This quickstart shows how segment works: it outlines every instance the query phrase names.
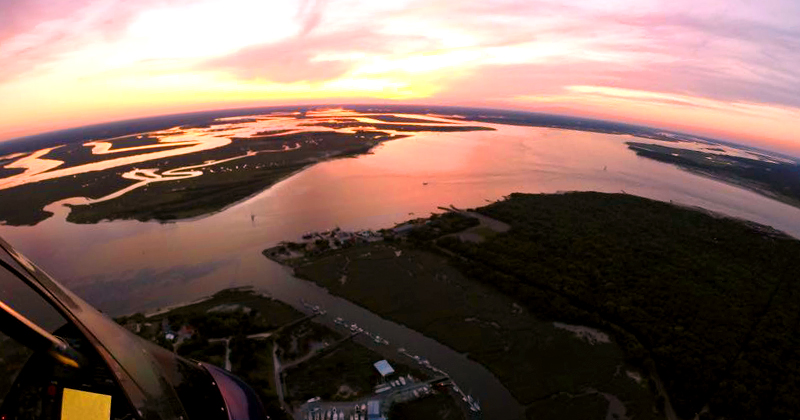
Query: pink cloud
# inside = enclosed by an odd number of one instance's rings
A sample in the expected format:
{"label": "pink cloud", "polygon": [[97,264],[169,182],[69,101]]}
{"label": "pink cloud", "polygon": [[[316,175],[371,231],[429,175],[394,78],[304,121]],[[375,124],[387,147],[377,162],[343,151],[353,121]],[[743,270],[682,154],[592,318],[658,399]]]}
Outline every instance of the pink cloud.
{"label": "pink cloud", "polygon": [[416,42],[423,46],[431,47],[425,38],[418,36],[397,37],[380,34],[366,24],[363,28],[347,31],[328,33],[314,33],[302,35],[281,42],[248,47],[229,55],[213,59],[203,63],[198,67],[205,70],[225,70],[242,79],[257,79],[282,83],[289,83],[301,81],[316,82],[338,78],[348,72],[354,63],[344,57],[321,60],[315,59],[321,54],[347,55],[348,53],[369,54],[389,53],[399,41]]}
{"label": "pink cloud", "polygon": [[155,6],[188,4],[192,0],[139,0],[132,2],[121,0],[0,0],[0,61],[3,65],[0,69],[0,82],[19,76],[55,60],[66,53],[74,52],[99,39],[112,42],[120,39],[133,19],[142,11]]}
{"label": "pink cloud", "polygon": [[301,35],[306,35],[314,29],[321,22],[324,11],[329,0],[301,0],[297,18],[302,22]]}
{"label": "pink cloud", "polygon": [[[398,0],[394,2],[339,0],[300,0],[289,8],[288,19],[295,19],[297,33],[283,34],[282,40],[256,45],[245,43],[218,50],[237,52],[197,60],[163,57],[152,63],[141,61],[130,67],[88,70],[85,79],[113,74],[109,79],[141,78],[146,83],[153,76],[187,73],[221,72],[250,83],[326,82],[347,76],[372,63],[370,76],[399,79],[399,83],[436,85],[426,102],[483,104],[504,103],[516,96],[559,95],[569,86],[582,85],[656,92],[735,103],[742,102],[800,108],[800,2],[789,0],[764,0],[749,2],[678,0],[587,0],[580,2],[479,0]],[[125,38],[128,25],[143,11],[166,5],[178,6],[190,0],[145,0],[130,2],[118,0],[0,0],[0,84],[10,82],[33,70],[59,72],[54,61],[98,39],[112,43]],[[679,106],[670,99],[647,98],[650,102]],[[446,63],[451,58],[458,60],[462,51],[469,57],[462,63]],[[503,55],[492,52],[505,48],[513,52]],[[523,60],[526,47],[535,52]],[[418,64],[423,70],[408,69]],[[383,74],[373,68],[387,68]]]}

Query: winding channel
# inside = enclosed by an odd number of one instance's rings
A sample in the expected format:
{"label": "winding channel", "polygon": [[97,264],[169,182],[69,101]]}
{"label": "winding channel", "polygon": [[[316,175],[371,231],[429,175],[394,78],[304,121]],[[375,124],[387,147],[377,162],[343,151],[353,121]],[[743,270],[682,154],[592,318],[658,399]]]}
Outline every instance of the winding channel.
{"label": "winding channel", "polygon": [[[307,314],[312,313],[301,301],[320,306],[326,310],[328,314],[314,319],[335,330],[345,331],[333,322],[336,317],[340,317],[388,340],[390,345],[378,345],[366,338],[356,338],[359,343],[381,353],[392,353],[400,360],[406,357],[397,352],[397,348],[405,348],[407,352],[426,358],[434,366],[446,372],[464,392],[470,394],[480,402],[484,419],[524,419],[524,409],[494,375],[482,365],[431,338],[411,329],[381,317],[376,314],[345,299],[332,295],[325,289],[311,282],[294,277],[288,268],[281,267],[282,275],[278,278],[272,278],[272,286],[257,285],[259,289]],[[278,264],[258,255],[265,260],[264,264]]]}

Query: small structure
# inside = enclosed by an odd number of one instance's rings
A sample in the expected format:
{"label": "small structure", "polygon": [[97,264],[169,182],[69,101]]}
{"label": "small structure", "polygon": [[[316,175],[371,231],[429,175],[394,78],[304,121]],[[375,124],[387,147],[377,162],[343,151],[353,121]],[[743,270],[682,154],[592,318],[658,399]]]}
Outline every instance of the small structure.
{"label": "small structure", "polygon": [[380,401],[376,400],[370,400],[367,404],[367,418],[370,420],[377,420],[382,418],[380,411]]}
{"label": "small structure", "polygon": [[188,325],[183,325],[176,334],[177,337],[181,340],[187,340],[191,338],[194,334],[195,332],[194,328]]}
{"label": "small structure", "polygon": [[382,360],[375,363],[374,362],[374,366],[378,371],[384,378],[394,373],[395,372],[394,370],[388,362],[387,360]]}

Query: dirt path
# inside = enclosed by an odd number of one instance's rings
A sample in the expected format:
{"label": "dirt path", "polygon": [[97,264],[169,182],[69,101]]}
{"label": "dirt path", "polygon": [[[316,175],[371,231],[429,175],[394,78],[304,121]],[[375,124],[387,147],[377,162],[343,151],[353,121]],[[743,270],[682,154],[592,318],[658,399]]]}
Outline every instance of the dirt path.
{"label": "dirt path", "polygon": [[484,241],[486,237],[494,234],[506,232],[510,229],[510,225],[498,220],[489,217],[476,212],[469,211],[458,209],[452,205],[449,207],[440,207],[438,208],[450,212],[458,213],[465,216],[474,218],[479,221],[479,225],[451,235],[445,236],[458,236],[461,240],[466,241],[479,243]]}

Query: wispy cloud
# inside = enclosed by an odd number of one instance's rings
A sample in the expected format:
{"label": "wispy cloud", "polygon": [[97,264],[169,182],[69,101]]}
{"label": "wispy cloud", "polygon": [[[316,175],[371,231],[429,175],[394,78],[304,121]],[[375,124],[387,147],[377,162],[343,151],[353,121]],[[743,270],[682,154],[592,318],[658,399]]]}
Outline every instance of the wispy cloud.
{"label": "wispy cloud", "polygon": [[[296,2],[152,0],[129,2],[114,0],[0,0],[0,97],[21,98],[22,105],[0,105],[0,133],[30,122],[29,109],[46,110],[55,119],[103,109],[105,91],[144,103],[192,106],[200,95],[206,103],[224,103],[251,91],[246,100],[287,100],[362,96],[435,102],[534,108],[548,104],[548,109],[568,108],[575,113],[596,113],[600,99],[663,109],[662,125],[679,125],[665,118],[684,114],[682,121],[694,120],[689,113],[715,111],[713,123],[725,125],[723,115],[739,119],[743,104],[789,113],[767,112],[749,118],[785,118],[779,123],[787,126],[800,104],[800,2],[789,0],[738,1],[650,0],[588,0],[579,2],[495,0],[399,0],[391,2],[348,0],[300,0]],[[624,119],[638,118],[632,108],[606,109],[607,116]],[[792,142],[785,130],[774,129],[766,137]],[[73,95],[80,90],[81,98],[53,99],[54,94]],[[712,122],[698,121],[698,129],[710,131]],[[591,92],[575,86],[592,87]]]}
{"label": "wispy cloud", "polygon": [[326,6],[328,2],[327,0],[300,0],[300,6],[298,12],[298,19],[302,22],[300,35],[305,35],[312,31],[316,27],[320,24]]}
{"label": "wispy cloud", "polygon": [[[228,55],[211,59],[198,65],[199,70],[222,70],[244,79],[257,79],[274,82],[289,83],[300,81],[320,82],[342,77],[368,55],[384,54],[391,51],[392,44],[400,41],[395,37],[380,34],[365,26],[361,30],[318,34],[303,32],[291,39],[279,42],[247,47]],[[412,36],[406,39],[413,39],[418,37]]]}

